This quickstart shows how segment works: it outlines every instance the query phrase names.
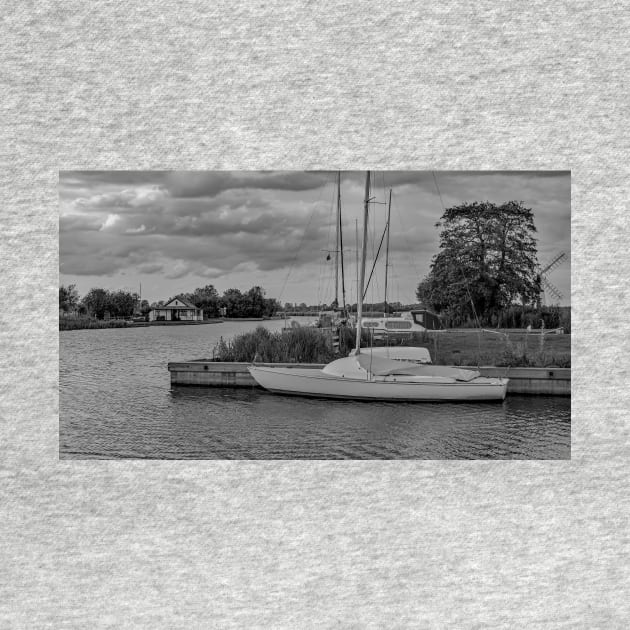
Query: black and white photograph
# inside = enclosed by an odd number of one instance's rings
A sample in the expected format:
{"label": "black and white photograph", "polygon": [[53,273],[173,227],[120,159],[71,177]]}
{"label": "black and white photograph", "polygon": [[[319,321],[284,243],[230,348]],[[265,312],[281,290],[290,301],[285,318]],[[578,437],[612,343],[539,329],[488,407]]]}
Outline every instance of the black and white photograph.
{"label": "black and white photograph", "polygon": [[571,339],[570,266],[571,172],[564,170],[518,171],[84,171],[59,172],[59,299],[60,371],[59,455],[61,459],[512,459],[571,459]]}

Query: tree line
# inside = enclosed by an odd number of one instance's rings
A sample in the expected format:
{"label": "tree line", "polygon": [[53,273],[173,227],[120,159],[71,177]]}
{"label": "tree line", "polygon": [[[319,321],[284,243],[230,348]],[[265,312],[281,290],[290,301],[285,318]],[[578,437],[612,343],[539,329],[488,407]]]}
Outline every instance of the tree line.
{"label": "tree line", "polygon": [[98,319],[111,318],[127,318],[135,316],[148,316],[150,309],[162,307],[176,297],[182,299],[198,308],[202,309],[206,318],[223,317],[243,318],[248,317],[270,317],[282,308],[277,300],[265,297],[265,292],[260,286],[255,286],[245,292],[233,288],[226,290],[221,296],[212,284],[197,288],[193,292],[174,295],[167,300],[150,303],[146,300],[141,300],[139,294],[123,290],[114,291],[101,288],[91,288],[85,296],[81,297],[74,284],[59,287],[59,310],[65,314],[89,315]]}
{"label": "tree line", "polygon": [[144,309],[147,313],[150,309],[149,303],[145,300],[141,301],[138,294],[123,290],[114,291],[101,288],[92,288],[85,296],[81,297],[73,283],[67,286],[61,285],[59,289],[59,308],[61,313],[68,314],[89,315],[101,319],[106,317],[119,318],[131,317],[135,314],[139,314]]}
{"label": "tree line", "polygon": [[[265,297],[265,290],[259,286],[255,286],[244,292],[234,288],[227,289],[221,296],[213,285],[207,285],[196,289],[192,292],[179,294],[170,299],[178,297],[204,310],[204,317],[251,318],[268,317],[272,316],[281,309],[281,305],[276,299]],[[159,302],[151,306],[156,307],[162,306],[170,300],[166,302]]]}

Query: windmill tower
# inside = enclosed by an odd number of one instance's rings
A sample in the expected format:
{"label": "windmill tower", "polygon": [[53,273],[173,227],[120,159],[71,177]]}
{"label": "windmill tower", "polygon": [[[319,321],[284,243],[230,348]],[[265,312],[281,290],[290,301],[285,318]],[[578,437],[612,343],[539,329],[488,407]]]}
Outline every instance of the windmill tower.
{"label": "windmill tower", "polygon": [[548,277],[549,273],[561,265],[566,260],[567,256],[565,252],[560,252],[552,258],[552,260],[543,267],[541,267],[537,278],[540,289],[540,294],[538,300],[538,308],[540,308],[541,304],[545,304],[545,298],[550,296],[557,301],[562,299],[563,295],[557,287],[551,283]]}

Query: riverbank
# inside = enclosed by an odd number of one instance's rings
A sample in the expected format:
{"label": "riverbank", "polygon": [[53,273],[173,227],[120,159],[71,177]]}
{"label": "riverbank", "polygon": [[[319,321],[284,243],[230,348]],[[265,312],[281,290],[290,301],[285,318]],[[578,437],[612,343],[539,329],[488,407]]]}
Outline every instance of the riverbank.
{"label": "riverbank", "polygon": [[133,325],[148,325],[144,322],[137,324],[124,320],[111,319],[109,320],[100,320],[87,317],[60,317],[59,322],[59,331],[91,329],[96,329],[127,328]]}
{"label": "riverbank", "polygon": [[59,331],[94,329],[135,328],[139,327],[160,326],[200,325],[222,323],[223,319],[211,319],[200,321],[132,321],[121,319],[100,320],[87,317],[79,317],[75,318],[69,317],[60,317],[59,322]]}

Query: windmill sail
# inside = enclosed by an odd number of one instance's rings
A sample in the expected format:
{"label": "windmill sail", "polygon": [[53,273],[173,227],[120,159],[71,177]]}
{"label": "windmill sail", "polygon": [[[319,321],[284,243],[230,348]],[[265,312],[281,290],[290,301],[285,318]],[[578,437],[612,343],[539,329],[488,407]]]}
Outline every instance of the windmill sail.
{"label": "windmill sail", "polygon": [[544,266],[539,272],[540,290],[539,307],[541,302],[544,303],[546,293],[552,296],[558,301],[562,299],[563,295],[559,289],[550,281],[547,275],[548,274],[560,266],[566,260],[567,256],[565,252],[559,252],[553,257],[551,261]]}

